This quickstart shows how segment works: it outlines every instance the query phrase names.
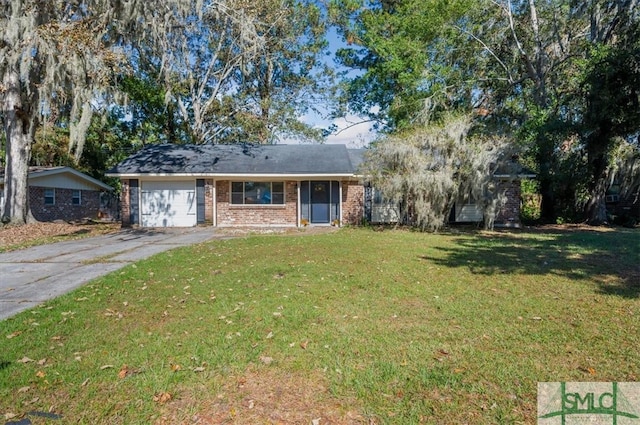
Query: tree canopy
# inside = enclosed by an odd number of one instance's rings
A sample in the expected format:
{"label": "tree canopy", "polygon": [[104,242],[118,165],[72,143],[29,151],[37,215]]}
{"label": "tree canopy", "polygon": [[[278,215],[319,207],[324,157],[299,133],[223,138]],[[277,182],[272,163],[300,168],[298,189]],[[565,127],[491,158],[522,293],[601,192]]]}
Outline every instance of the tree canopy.
{"label": "tree canopy", "polygon": [[[605,221],[604,196],[611,179],[612,154],[621,139],[637,147],[638,122],[637,33],[639,8],[636,0],[575,2],[567,0],[542,1],[486,0],[481,1],[397,0],[333,0],[333,16],[350,46],[339,52],[340,63],[360,71],[345,87],[343,101],[355,112],[372,115],[386,126],[388,132],[403,131],[436,119],[449,111],[473,111],[490,134],[509,136],[522,151],[524,160],[536,170],[540,181],[544,219],[551,220],[563,213],[557,206],[569,204],[576,218],[583,217],[594,223]],[[568,178],[573,181],[567,191],[561,190]],[[582,168],[587,170],[583,173],[571,172]]]}
{"label": "tree canopy", "polygon": [[[16,0],[0,5],[0,23],[4,27],[0,43],[0,91],[5,144],[5,166],[6,180],[2,222],[23,223],[30,219],[27,192],[27,170],[36,133],[53,135],[68,141],[66,158],[77,166],[82,163],[84,154],[101,156],[95,147],[97,133],[104,135],[105,126],[110,125],[109,131],[126,137],[133,146],[156,142],[193,143],[240,141],[268,143],[290,135],[317,140],[320,132],[301,122],[300,118],[315,102],[325,87],[331,74],[319,59],[326,48],[324,18],[316,5],[302,0],[273,0],[257,2],[242,0],[173,0],[159,4],[139,1],[106,1]],[[58,152],[61,143],[39,144],[37,162],[52,157],[45,151],[47,146]],[[88,136],[92,137],[93,149],[85,150]],[[110,148],[105,142],[100,149],[107,152]]]}

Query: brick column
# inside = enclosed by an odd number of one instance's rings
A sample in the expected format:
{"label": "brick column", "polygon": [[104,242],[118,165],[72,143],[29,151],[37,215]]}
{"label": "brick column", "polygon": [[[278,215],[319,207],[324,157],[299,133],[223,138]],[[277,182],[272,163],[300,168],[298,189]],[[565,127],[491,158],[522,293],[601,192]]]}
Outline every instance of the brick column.
{"label": "brick column", "polygon": [[129,179],[122,179],[121,183],[121,221],[123,227],[127,227],[131,226],[130,215],[130,200]]}

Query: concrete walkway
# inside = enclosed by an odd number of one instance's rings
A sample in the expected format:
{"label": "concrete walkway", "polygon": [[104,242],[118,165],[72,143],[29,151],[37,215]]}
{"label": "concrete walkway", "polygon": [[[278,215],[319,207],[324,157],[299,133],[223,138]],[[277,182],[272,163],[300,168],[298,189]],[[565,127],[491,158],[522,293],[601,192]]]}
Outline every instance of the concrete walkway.
{"label": "concrete walkway", "polygon": [[93,279],[155,254],[174,248],[203,242],[216,237],[229,237],[215,234],[211,227],[194,228],[141,230],[129,230],[103,236],[38,246],[8,253],[0,253],[0,321],[70,291]]}

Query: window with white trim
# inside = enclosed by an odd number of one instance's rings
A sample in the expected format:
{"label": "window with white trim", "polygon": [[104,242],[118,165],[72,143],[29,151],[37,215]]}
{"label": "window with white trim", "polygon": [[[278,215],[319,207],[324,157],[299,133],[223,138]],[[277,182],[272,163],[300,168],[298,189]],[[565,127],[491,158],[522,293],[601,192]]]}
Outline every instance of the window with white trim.
{"label": "window with white trim", "polygon": [[246,181],[244,182],[231,182],[231,204],[236,205],[284,205],[284,182],[258,182]]}
{"label": "window with white trim", "polygon": [[72,193],[72,205],[81,205],[81,190],[73,190]]}
{"label": "window with white trim", "polygon": [[44,191],[44,204],[47,205],[54,205],[55,203],[55,189],[51,188],[45,188]]}

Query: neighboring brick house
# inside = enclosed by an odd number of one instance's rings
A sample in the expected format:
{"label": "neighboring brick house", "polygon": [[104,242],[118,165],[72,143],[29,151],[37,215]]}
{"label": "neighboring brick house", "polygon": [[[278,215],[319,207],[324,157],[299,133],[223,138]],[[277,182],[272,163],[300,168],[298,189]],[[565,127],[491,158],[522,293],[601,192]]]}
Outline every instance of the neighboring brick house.
{"label": "neighboring brick house", "polygon": [[[29,204],[32,215],[37,221],[47,221],[62,220],[69,221],[98,218],[101,210],[101,197],[105,193],[109,193],[113,191],[112,187],[100,181],[69,167],[30,167],[28,175],[29,195]],[[3,196],[4,190],[4,175],[0,175],[0,198]],[[0,199],[0,206],[4,205],[4,200]]]}
{"label": "neighboring brick house", "polygon": [[[148,145],[109,171],[106,175],[120,178],[122,183],[121,204],[121,217],[123,226],[160,227],[185,227],[199,225],[208,225],[217,227],[250,226],[299,227],[309,225],[356,225],[372,218],[372,191],[357,170],[363,159],[364,149],[348,149],[343,145],[255,145],[247,144],[225,145]],[[519,185],[506,191],[516,198],[514,202],[505,204],[499,219],[509,222],[519,217]]]}

